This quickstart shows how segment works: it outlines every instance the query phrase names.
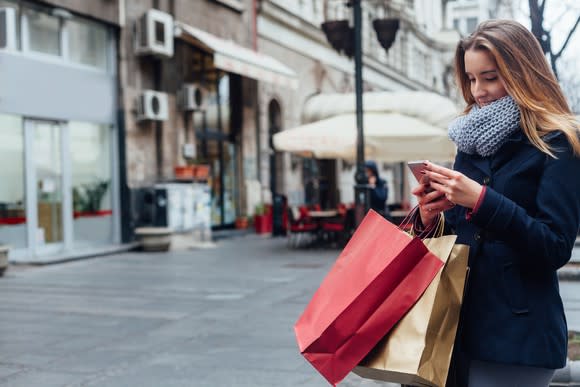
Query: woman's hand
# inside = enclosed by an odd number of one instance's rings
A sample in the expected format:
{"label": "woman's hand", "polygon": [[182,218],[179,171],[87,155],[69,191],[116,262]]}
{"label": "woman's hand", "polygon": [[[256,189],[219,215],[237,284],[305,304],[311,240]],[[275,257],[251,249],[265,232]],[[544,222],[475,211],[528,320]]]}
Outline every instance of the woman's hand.
{"label": "woman's hand", "polygon": [[448,201],[443,193],[439,192],[440,191],[430,189],[429,180],[425,177],[421,180],[421,184],[412,191],[412,194],[416,196],[418,200],[420,214],[422,223],[425,227],[429,227],[442,211],[448,210],[454,206],[454,204]]}
{"label": "woman's hand", "polygon": [[430,186],[440,194],[444,196],[448,202],[472,209],[476,206],[483,186],[459,172],[427,162],[425,164],[425,175],[429,180]]}

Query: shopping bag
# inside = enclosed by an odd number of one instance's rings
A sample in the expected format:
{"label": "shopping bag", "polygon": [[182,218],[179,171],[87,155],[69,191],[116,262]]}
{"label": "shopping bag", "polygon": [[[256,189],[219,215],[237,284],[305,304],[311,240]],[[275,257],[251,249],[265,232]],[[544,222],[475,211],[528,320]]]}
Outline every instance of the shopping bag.
{"label": "shopping bag", "polygon": [[445,265],[413,307],[353,371],[360,376],[378,380],[418,386],[445,386],[458,324],[460,310],[468,268],[467,264],[469,247],[464,245],[454,245],[448,258],[449,245],[455,244],[456,236],[444,236],[438,238],[426,239],[424,242],[432,252],[447,261]]}
{"label": "shopping bag", "polygon": [[443,264],[442,260],[428,250],[419,238],[414,238],[400,230],[377,213],[371,210],[365,217],[314,295],[294,327],[299,348],[304,357],[333,385],[342,380],[364,357],[411,307],[432,281]]}

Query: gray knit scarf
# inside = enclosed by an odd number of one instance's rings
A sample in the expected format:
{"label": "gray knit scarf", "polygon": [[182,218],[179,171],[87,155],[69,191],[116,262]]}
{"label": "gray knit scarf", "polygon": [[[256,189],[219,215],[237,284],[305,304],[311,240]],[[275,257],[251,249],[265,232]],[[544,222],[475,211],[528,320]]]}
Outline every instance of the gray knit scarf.
{"label": "gray knit scarf", "polygon": [[485,157],[492,156],[506,141],[510,135],[519,130],[520,124],[520,112],[518,106],[515,101],[511,96],[506,96],[482,107],[474,105],[468,113],[453,120],[449,126],[449,137],[457,146],[459,150],[468,154],[476,154]]}

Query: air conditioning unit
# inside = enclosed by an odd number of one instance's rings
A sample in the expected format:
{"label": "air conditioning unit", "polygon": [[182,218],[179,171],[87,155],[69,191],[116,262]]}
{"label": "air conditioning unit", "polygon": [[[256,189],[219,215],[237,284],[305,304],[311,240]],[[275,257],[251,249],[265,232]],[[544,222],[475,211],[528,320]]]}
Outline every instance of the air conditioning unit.
{"label": "air conditioning unit", "polygon": [[181,110],[186,111],[202,111],[206,109],[206,90],[198,85],[194,84],[184,84],[181,89],[179,93],[179,103]]}
{"label": "air conditioning unit", "polygon": [[5,50],[16,50],[16,10],[13,8],[0,8],[0,49]]}
{"label": "air conditioning unit", "polygon": [[137,117],[139,121],[147,120],[164,121],[168,119],[168,97],[166,93],[150,90],[144,90],[138,99]]}
{"label": "air conditioning unit", "polygon": [[174,24],[172,15],[163,12],[155,9],[150,9],[139,19],[136,25],[136,55],[149,55],[167,57],[172,57],[174,52]]}

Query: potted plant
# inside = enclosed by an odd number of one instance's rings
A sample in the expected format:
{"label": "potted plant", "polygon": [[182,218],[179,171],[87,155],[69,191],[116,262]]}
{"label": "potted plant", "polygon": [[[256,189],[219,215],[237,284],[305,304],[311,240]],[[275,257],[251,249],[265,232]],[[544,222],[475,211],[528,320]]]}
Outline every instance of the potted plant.
{"label": "potted plant", "polygon": [[101,202],[107,191],[109,186],[109,181],[105,180],[98,180],[94,182],[82,184],[79,186],[73,188],[73,208],[75,217],[84,216],[93,216],[98,215],[101,208]]}
{"label": "potted plant", "polygon": [[249,220],[247,216],[243,215],[241,215],[237,217],[235,221],[235,228],[238,229],[244,229],[248,228],[249,224]]}

